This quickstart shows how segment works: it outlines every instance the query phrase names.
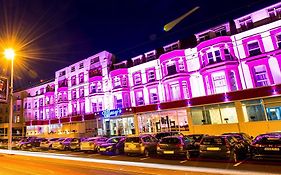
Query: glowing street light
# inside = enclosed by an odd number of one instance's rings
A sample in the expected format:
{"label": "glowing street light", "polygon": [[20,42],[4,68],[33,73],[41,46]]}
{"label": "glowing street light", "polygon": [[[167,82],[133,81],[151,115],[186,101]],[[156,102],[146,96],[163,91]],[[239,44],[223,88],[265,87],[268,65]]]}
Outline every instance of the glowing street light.
{"label": "glowing street light", "polygon": [[10,77],[11,75],[10,79],[11,83],[10,84],[10,104],[9,108],[10,107],[9,119],[8,136],[8,150],[12,150],[12,124],[13,108],[13,75],[14,71],[13,67],[15,54],[14,50],[11,48],[7,48],[9,49],[5,49],[4,54],[5,58],[11,60],[11,72]]}

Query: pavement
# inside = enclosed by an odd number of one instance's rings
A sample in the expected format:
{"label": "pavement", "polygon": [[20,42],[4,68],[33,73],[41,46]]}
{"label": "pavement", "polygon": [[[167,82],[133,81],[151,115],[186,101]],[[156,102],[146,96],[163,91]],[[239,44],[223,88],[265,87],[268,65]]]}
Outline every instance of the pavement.
{"label": "pavement", "polygon": [[253,161],[246,159],[236,163],[228,162],[224,160],[220,160],[194,159],[188,160],[172,157],[166,159],[152,156],[147,158],[136,156],[127,156],[123,155],[111,156],[90,153],[63,151],[48,150],[44,151],[33,148],[33,152],[27,151],[16,151],[0,150],[0,157],[1,165],[0,174],[6,174],[11,175],[15,174],[28,175],[54,174],[59,175],[69,174],[78,175],[94,174],[103,175],[107,174],[110,175],[122,175],[120,174],[129,175],[133,174],[146,175],[168,175],[176,173],[177,175],[218,174],[242,174],[240,175],[249,174],[262,175],[266,174],[270,175],[277,174],[281,174],[281,161]]}

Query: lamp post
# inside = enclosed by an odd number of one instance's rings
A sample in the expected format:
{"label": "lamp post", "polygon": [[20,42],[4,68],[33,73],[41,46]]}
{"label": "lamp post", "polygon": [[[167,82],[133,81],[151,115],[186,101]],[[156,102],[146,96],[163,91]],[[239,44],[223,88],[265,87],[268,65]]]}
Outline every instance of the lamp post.
{"label": "lamp post", "polygon": [[8,150],[12,150],[12,124],[13,108],[13,75],[14,71],[13,67],[14,61],[15,53],[13,49],[9,48],[4,51],[4,55],[6,59],[11,60],[11,64],[10,81],[10,102],[9,109],[10,107],[9,118],[8,135]]}

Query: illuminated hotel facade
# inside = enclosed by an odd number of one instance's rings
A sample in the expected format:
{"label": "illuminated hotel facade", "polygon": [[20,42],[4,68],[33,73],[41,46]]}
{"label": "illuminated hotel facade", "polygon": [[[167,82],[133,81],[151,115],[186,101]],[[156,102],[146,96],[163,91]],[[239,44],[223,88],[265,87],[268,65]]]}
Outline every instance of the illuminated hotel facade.
{"label": "illuminated hotel facade", "polygon": [[27,136],[58,137],[70,137],[100,135],[126,135],[146,133],[154,133],[162,131],[179,131],[185,133],[197,133],[220,134],[224,132],[244,132],[254,136],[260,133],[281,130],[281,10],[281,2],[273,5],[234,20],[234,22],[226,23],[196,34],[197,46],[190,48],[185,48],[179,40],[160,49],[153,50],[125,61],[115,63],[114,54],[104,51],[57,71],[54,80],[39,85],[16,93],[21,102],[22,112],[25,123]]}

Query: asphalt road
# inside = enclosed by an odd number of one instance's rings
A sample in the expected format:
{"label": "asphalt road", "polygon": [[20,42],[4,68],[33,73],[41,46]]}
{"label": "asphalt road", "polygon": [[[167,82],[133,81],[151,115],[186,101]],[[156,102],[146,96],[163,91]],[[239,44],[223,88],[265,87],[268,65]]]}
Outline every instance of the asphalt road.
{"label": "asphalt road", "polygon": [[[0,154],[0,159],[1,163],[0,174],[6,174],[11,175],[15,174],[28,175],[37,175],[46,174],[50,175],[54,174],[59,175],[69,174],[70,175],[84,175],[88,174],[107,175],[129,175],[133,174],[146,175],[159,174],[157,175],[175,174],[179,175],[206,174],[244,174],[281,174],[281,161],[259,161],[243,160],[236,163],[228,162],[224,160],[212,160],[202,159],[182,160],[184,159],[170,157],[165,159],[151,156],[147,158],[135,156],[130,156],[130,157],[123,155],[111,156],[89,153],[65,151],[60,151],[49,150],[37,152],[37,155],[54,155],[58,158],[51,158],[33,157],[21,155]],[[63,160],[58,157],[69,157],[77,159],[84,158],[88,160],[113,161],[113,163],[85,162],[78,160]],[[134,165],[122,164],[123,163],[139,163],[142,165],[135,167]],[[177,172],[177,168],[184,168],[186,169]],[[115,162],[121,162],[121,164],[114,164]],[[171,170],[168,166],[175,167]],[[29,153],[29,150],[22,153]],[[35,151],[40,151],[36,149]]]}

